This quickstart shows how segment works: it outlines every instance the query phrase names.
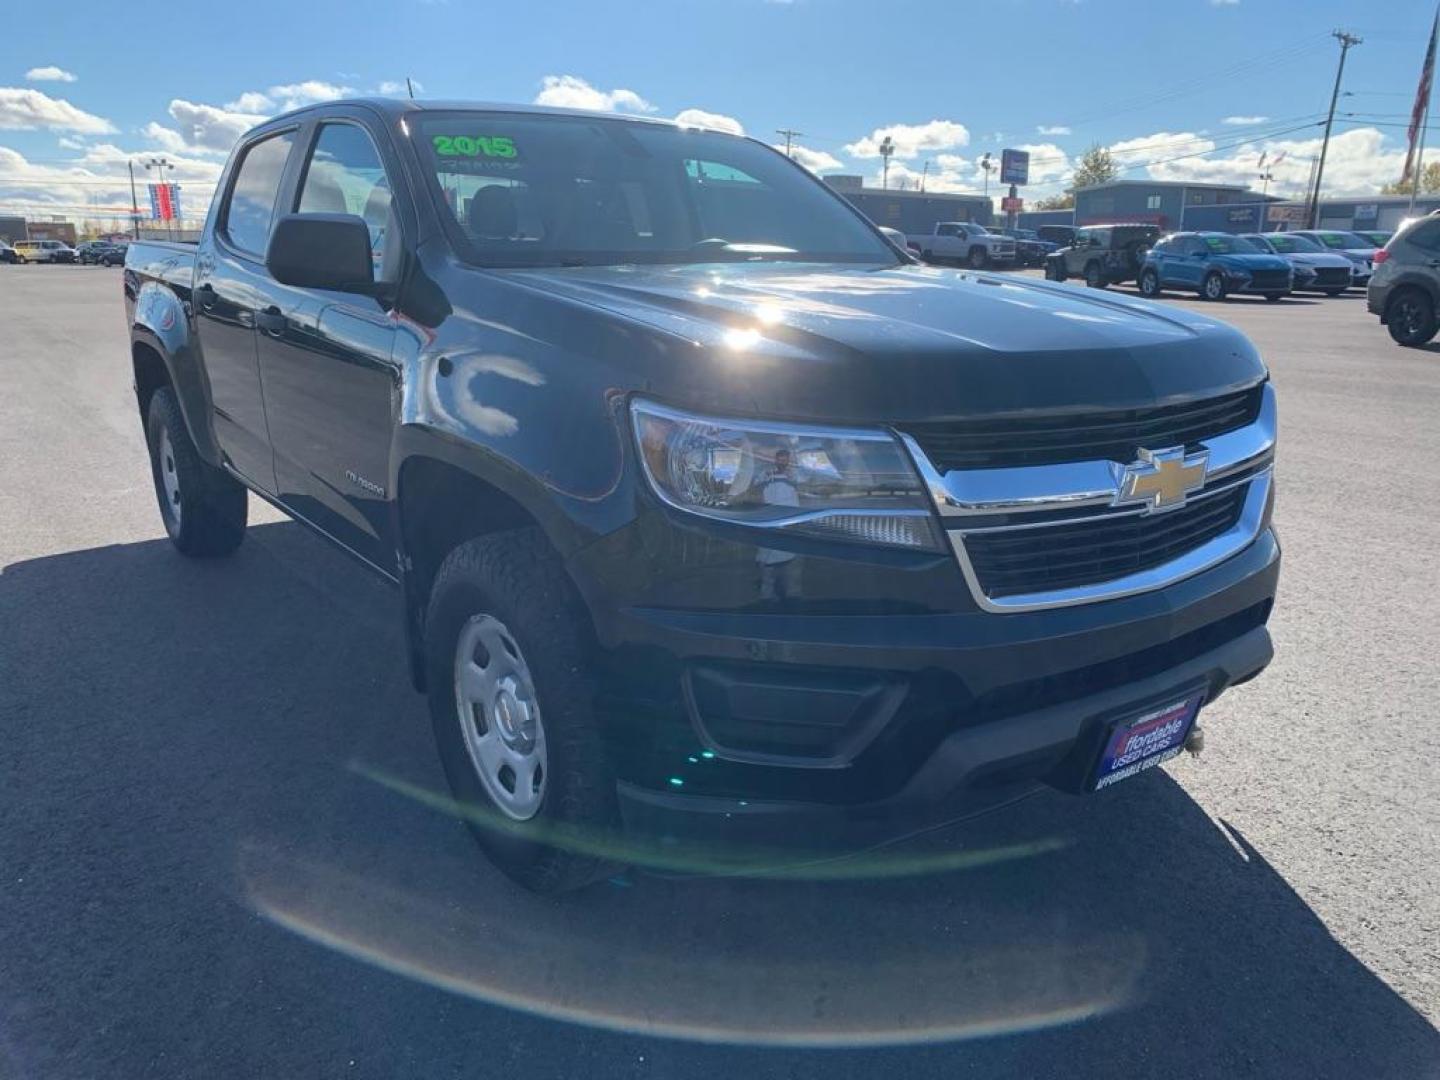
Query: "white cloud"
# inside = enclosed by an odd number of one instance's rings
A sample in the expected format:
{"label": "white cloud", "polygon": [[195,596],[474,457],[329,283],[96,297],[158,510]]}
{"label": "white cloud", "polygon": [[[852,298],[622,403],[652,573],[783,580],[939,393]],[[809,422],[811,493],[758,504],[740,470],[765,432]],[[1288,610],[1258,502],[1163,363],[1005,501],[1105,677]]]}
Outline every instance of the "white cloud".
{"label": "white cloud", "polygon": [[[382,96],[389,96],[408,95],[409,90],[405,80],[384,80],[379,84],[378,91]],[[417,80],[410,80],[416,95],[424,92],[423,84]]]}
{"label": "white cloud", "polygon": [[742,136],[745,130],[739,120],[732,117],[694,108],[687,108],[678,113],[673,120],[680,125],[714,130]]}
{"label": "white cloud", "polygon": [[158,146],[171,153],[178,153],[187,149],[186,141],[180,132],[153,121],[144,126],[141,130],[141,134]]}
{"label": "white cloud", "polygon": [[[1158,180],[1235,184],[1258,187],[1259,154],[1267,153],[1274,179],[1269,186],[1270,193],[1290,197],[1301,197],[1309,179],[1312,159],[1318,156],[1322,138],[1255,140],[1217,154],[1209,153],[1202,157],[1191,156],[1170,162],[1162,159],[1214,149],[1215,142],[1193,134],[1161,132],[1112,144],[1112,153],[1132,147],[1132,152],[1116,160],[1123,166],[1155,161],[1124,174],[1131,177],[1147,175]],[[1332,136],[1327,156],[1324,185],[1327,195],[1377,193],[1381,185],[1398,178],[1403,162],[1403,147],[1387,145],[1385,136],[1375,127],[1357,128]],[[1282,151],[1285,156],[1278,166],[1272,162]]]}
{"label": "white cloud", "polygon": [[177,123],[179,132],[187,146],[195,150],[227,153],[245,131],[266,119],[264,115],[232,111],[214,106],[190,102],[183,99],[175,99],[170,102],[169,113]]}
{"label": "white cloud", "polygon": [[82,140],[68,136],[62,136],[57,139],[57,143],[61,148],[75,150],[84,150],[87,144]]}
{"label": "white cloud", "polygon": [[596,88],[580,77],[571,75],[551,76],[542,79],[542,88],[533,101],[536,105],[609,112],[620,111],[649,113],[655,111],[655,106],[632,90],[622,88],[606,91]]}
{"label": "white cloud", "polygon": [[[828,152],[817,150],[796,144],[792,144],[790,153],[794,160],[812,172],[818,173],[825,170],[831,170],[843,168],[842,162]],[[781,143],[775,147],[783,152],[784,148]]]}
{"label": "white cloud", "polygon": [[266,94],[256,91],[246,91],[234,100],[225,104],[222,108],[228,111],[247,114],[265,114],[274,108],[274,102]]}
{"label": "white cloud", "polygon": [[868,159],[880,157],[879,148],[886,136],[892,139],[895,147],[894,157],[904,160],[913,159],[924,151],[946,149],[968,145],[971,135],[964,125],[952,121],[936,119],[924,124],[915,125],[897,124],[875,129],[871,134],[845,146],[844,150],[854,158]]}
{"label": "white cloud", "polygon": [[1071,134],[1071,128],[1064,125],[1038,125],[1036,130],[1038,134],[1043,135],[1058,136]]}
{"label": "white cloud", "polygon": [[1229,125],[1251,125],[1264,123],[1271,119],[1267,116],[1261,115],[1232,115],[1223,118],[1222,123]]}
{"label": "white cloud", "polygon": [[1072,170],[1073,164],[1066,152],[1054,143],[1042,143],[1038,144],[1021,144],[1014,148],[1030,153],[1029,185],[1033,187],[1051,184],[1067,178]]}
{"label": "white cloud", "polygon": [[352,87],[319,80],[308,80],[297,83],[273,86],[268,89],[267,96],[278,104],[278,110],[282,112],[321,102],[329,101],[353,95],[356,91]]}
{"label": "white cloud", "polygon": [[[77,218],[98,218],[124,227],[131,203],[127,164],[153,155],[160,147],[124,149],[108,142],[86,147],[85,152],[66,165],[42,165],[30,161],[15,150],[0,145],[0,200],[19,209],[56,213]],[[222,169],[218,162],[165,153],[173,168],[166,168],[166,180],[180,184],[182,206],[187,220],[204,216]],[[152,177],[137,167],[137,183],[142,184]]]}
{"label": "white cloud", "polygon": [[50,65],[31,68],[25,74],[25,78],[30,81],[54,81],[68,83],[76,82],[78,78],[74,74],[57,66]]}
{"label": "white cloud", "polygon": [[110,133],[116,130],[110,121],[79,109],[65,100],[52,97],[36,89],[0,87],[0,129],[30,129],[43,128],[73,131],[88,134]]}

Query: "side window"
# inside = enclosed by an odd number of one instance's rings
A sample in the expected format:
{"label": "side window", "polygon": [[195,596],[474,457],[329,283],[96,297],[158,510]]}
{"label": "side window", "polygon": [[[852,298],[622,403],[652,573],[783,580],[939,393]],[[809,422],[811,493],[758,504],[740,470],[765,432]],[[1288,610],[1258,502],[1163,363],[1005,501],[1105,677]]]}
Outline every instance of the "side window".
{"label": "side window", "polygon": [[1161,205],[1161,196],[1158,194],[1147,195],[1146,202],[1146,208],[1152,210],[1158,210]]}
{"label": "side window", "polygon": [[1415,226],[1403,238],[1404,242],[1415,246],[1427,251],[1435,251],[1440,250],[1440,220],[1433,220],[1424,222]]}
{"label": "side window", "polygon": [[293,132],[266,138],[248,148],[240,164],[225,215],[225,234],[234,246],[252,255],[263,257],[268,241],[279,186],[293,141]]}
{"label": "side window", "polygon": [[391,186],[378,152],[365,130],[351,123],[330,123],[321,125],[306,171],[300,194],[298,213],[347,214],[362,217],[369,230],[377,280],[391,280],[386,271],[396,260],[386,258],[388,252],[398,249],[398,237],[391,238],[395,231]]}
{"label": "side window", "polygon": [[1151,249],[1152,253],[1159,255],[1164,255],[1169,253],[1171,249],[1171,242],[1167,239],[1162,239],[1154,244]]}

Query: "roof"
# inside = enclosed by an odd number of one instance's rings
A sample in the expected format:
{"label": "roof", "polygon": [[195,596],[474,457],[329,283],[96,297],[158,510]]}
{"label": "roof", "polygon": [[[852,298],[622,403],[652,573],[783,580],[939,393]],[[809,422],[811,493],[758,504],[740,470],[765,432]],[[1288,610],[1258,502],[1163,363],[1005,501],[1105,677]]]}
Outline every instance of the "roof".
{"label": "roof", "polygon": [[1108,181],[1076,189],[1076,194],[1110,188],[1123,187],[1138,187],[1176,189],[1194,188],[1198,189],[1234,191],[1246,191],[1250,190],[1246,184],[1226,184],[1180,181],[1138,180],[1121,179]]}
{"label": "roof", "polygon": [[309,104],[270,119],[266,123],[303,115],[335,106],[359,106],[368,108],[389,119],[396,119],[412,114],[433,111],[476,111],[521,114],[566,116],[603,119],[671,127],[681,127],[669,118],[645,117],[611,112],[533,105],[465,100],[424,100],[370,97],[366,98],[343,98]]}

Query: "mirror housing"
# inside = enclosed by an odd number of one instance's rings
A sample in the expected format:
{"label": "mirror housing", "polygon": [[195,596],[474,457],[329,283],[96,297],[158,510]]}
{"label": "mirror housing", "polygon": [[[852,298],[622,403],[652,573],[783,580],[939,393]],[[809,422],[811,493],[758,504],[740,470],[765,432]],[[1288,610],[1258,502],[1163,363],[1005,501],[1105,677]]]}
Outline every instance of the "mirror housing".
{"label": "mirror housing", "polygon": [[286,214],[277,221],[272,232],[265,261],[267,269],[277,282],[291,286],[370,294],[375,292],[374,268],[369,230],[362,218],[353,214]]}

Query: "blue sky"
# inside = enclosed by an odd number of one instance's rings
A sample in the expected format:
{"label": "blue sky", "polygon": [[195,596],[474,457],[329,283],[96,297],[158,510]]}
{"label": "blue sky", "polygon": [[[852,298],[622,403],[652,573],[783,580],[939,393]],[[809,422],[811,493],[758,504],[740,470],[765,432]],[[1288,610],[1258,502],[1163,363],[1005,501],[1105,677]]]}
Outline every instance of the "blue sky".
{"label": "blue sky", "polygon": [[586,105],[669,117],[690,109],[773,142],[776,128],[797,128],[800,159],[818,170],[879,175],[878,137],[889,132],[901,149],[891,167],[892,182],[915,183],[928,161],[927,186],[937,190],[981,190],[983,153],[1014,145],[1030,147],[1038,183],[1024,193],[1033,198],[1062,188],[1074,158],[1093,142],[1111,146],[1133,177],[1253,181],[1260,153],[1285,153],[1272,184],[1284,194],[1304,186],[1330,90],[1338,48],[1328,31],[1343,26],[1366,39],[1350,55],[1326,190],[1369,192],[1398,175],[1405,123],[1434,9],[1430,0],[983,0],[537,0],[515,5],[467,0],[250,0],[243,4],[130,8],[122,18],[111,3],[62,0],[10,5],[0,59],[0,210],[45,208],[91,217],[129,201],[121,185],[126,160],[163,152],[174,162],[190,210],[202,210],[231,140],[255,117],[342,92],[394,92],[408,74],[432,97]]}

